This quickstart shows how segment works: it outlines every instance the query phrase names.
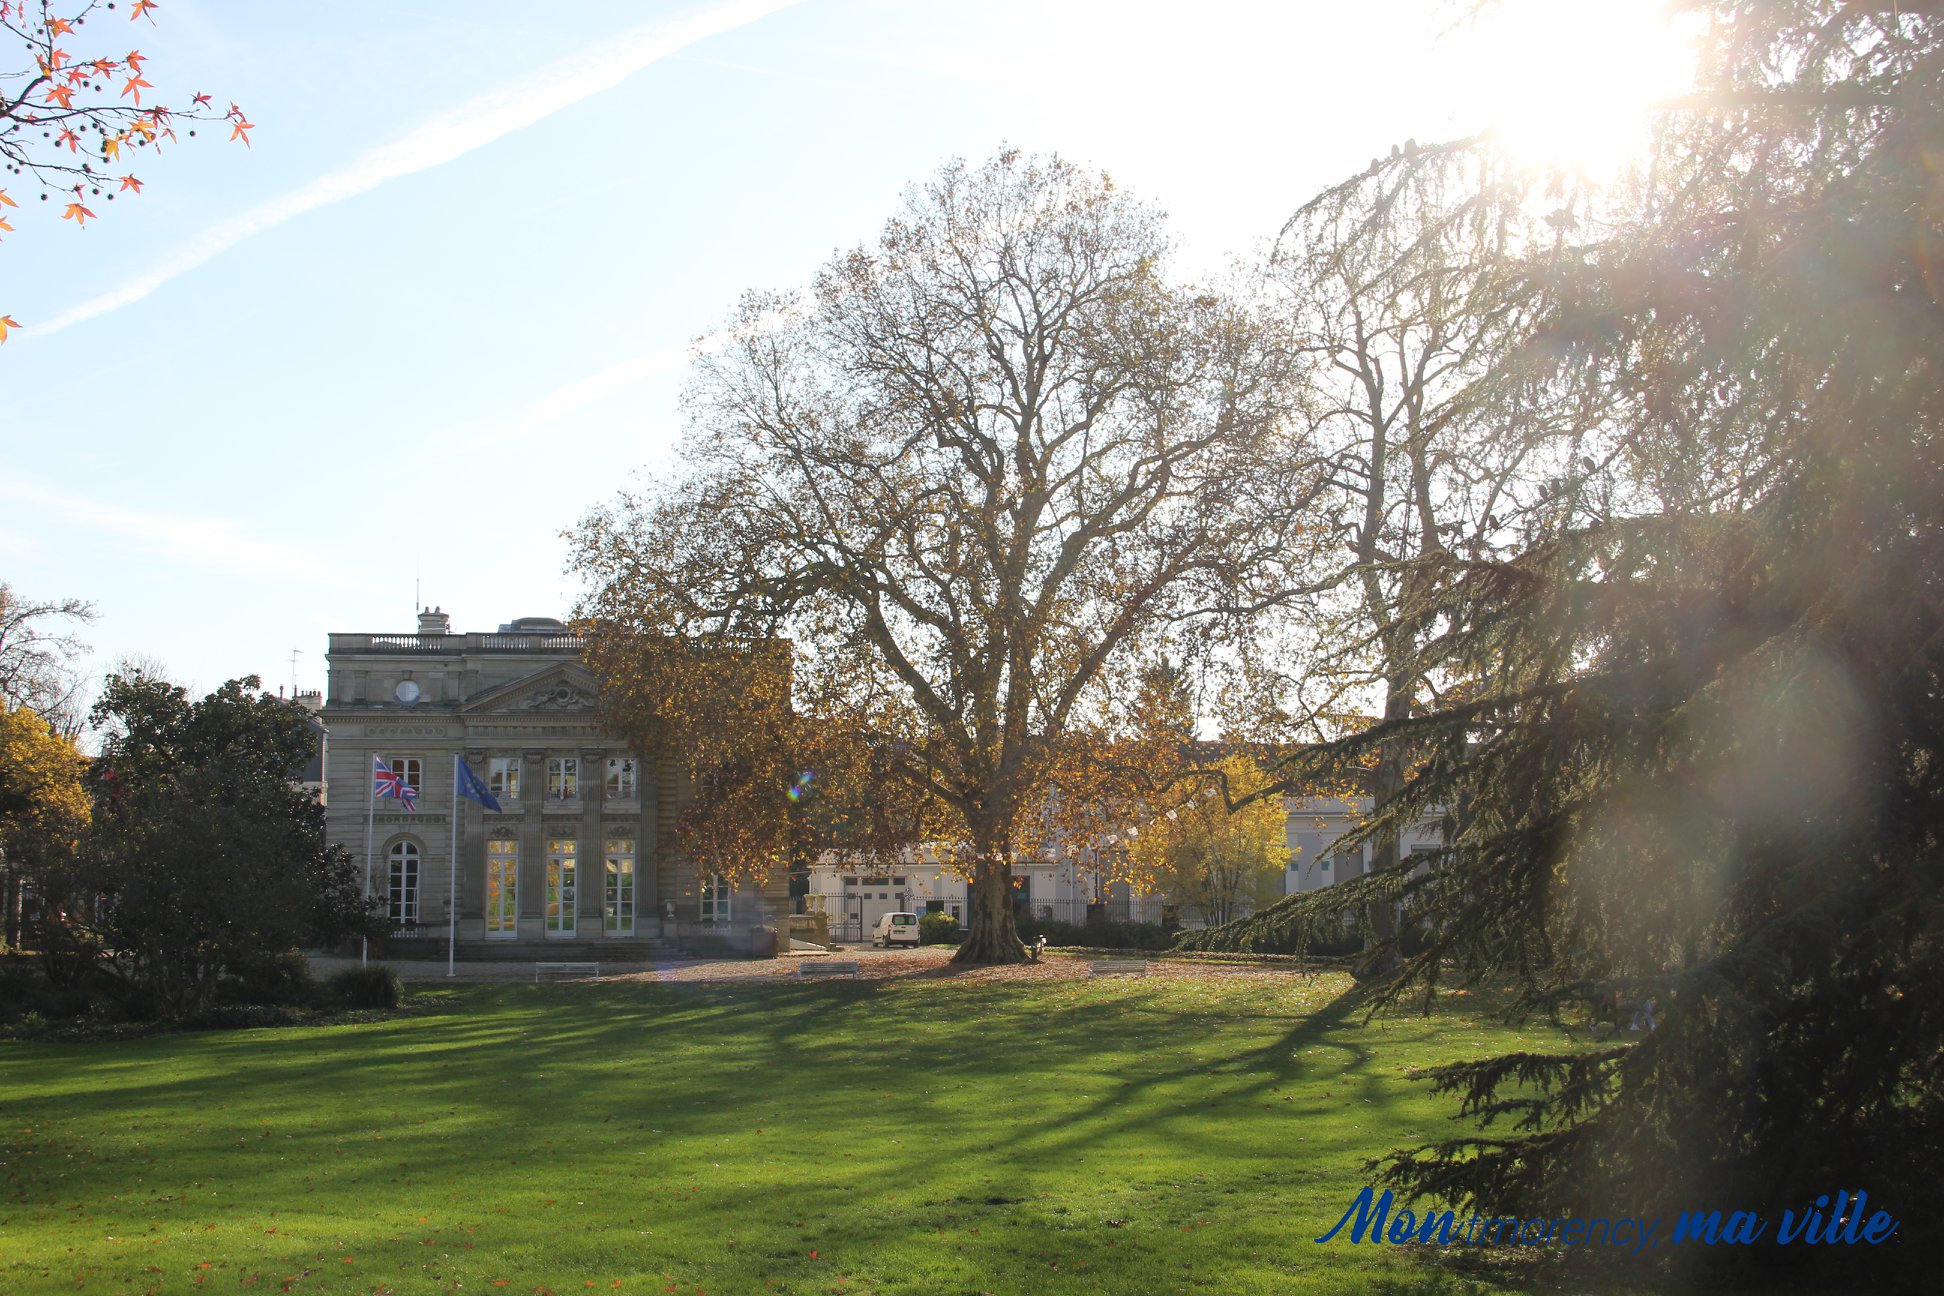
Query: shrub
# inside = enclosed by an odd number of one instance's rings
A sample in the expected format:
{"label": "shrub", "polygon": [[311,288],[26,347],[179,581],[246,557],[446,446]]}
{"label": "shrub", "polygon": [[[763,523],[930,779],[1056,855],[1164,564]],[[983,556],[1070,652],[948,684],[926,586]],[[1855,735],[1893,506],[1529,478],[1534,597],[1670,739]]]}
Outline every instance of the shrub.
{"label": "shrub", "polygon": [[1022,939],[1030,943],[1042,934],[1050,946],[1076,946],[1117,949],[1164,950],[1170,947],[1176,933],[1173,929],[1155,923],[1094,921],[1081,924],[1052,919],[1027,919],[1019,920],[1017,929]]}
{"label": "shrub", "polygon": [[310,975],[307,959],[300,951],[291,950],[278,954],[258,956],[232,966],[231,975],[223,981],[220,994],[223,1000],[230,1003],[308,1006],[319,1000],[319,987]]}
{"label": "shrub", "polygon": [[298,1022],[298,1017],[290,1008],[279,1005],[255,1004],[218,1004],[207,1007],[183,1020],[182,1026],[192,1029],[247,1029],[290,1025]]}
{"label": "shrub", "polygon": [[921,943],[929,945],[946,945],[957,944],[961,937],[958,920],[951,915],[942,911],[925,913],[919,921]]}
{"label": "shrub", "polygon": [[326,988],[334,1000],[342,1007],[357,1009],[389,1009],[398,1007],[402,993],[402,985],[395,972],[387,966],[380,964],[345,970],[335,974],[326,983]]}

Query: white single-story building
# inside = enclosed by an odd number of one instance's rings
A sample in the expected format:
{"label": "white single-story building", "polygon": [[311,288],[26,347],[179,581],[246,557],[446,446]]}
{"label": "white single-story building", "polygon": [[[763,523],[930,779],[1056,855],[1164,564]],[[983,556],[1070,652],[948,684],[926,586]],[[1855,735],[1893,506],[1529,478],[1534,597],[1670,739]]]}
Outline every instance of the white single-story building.
{"label": "white single-story building", "polygon": [[[894,866],[848,864],[831,855],[811,868],[805,909],[828,915],[832,939],[864,940],[882,913],[944,911],[963,923],[969,911],[969,882],[940,852],[924,849],[908,851]],[[1016,911],[1023,917],[1082,923],[1096,905],[1108,920],[1201,926],[1202,922],[1167,894],[1135,895],[1126,883],[1102,879],[1085,856],[1074,858],[1026,860],[1015,864]],[[1339,850],[1335,844],[1370,814],[1371,798],[1291,797],[1286,799],[1289,864],[1283,879],[1283,894],[1297,894],[1366,874],[1374,851],[1368,844]],[[1427,819],[1405,835],[1399,849],[1406,857],[1437,849],[1442,841],[1437,819]]]}

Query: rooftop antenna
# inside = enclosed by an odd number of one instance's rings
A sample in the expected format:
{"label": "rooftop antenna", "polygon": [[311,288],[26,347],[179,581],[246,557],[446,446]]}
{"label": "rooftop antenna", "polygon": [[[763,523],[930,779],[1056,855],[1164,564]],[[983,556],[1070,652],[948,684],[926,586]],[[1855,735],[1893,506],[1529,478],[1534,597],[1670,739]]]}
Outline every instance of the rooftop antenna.
{"label": "rooftop antenna", "polygon": [[291,683],[291,691],[290,695],[293,700],[298,696],[298,666],[297,659],[302,653],[301,649],[293,648],[291,655],[292,672]]}

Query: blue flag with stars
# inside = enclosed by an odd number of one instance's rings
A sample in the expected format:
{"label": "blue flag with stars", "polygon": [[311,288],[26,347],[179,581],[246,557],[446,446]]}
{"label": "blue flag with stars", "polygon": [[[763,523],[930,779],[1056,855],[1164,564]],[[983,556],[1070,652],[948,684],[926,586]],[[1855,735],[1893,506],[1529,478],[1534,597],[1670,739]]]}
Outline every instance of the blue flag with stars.
{"label": "blue flag with stars", "polygon": [[497,812],[501,810],[501,806],[488,787],[477,775],[463,758],[457,758],[458,776],[457,784],[459,795],[476,801],[489,810]]}

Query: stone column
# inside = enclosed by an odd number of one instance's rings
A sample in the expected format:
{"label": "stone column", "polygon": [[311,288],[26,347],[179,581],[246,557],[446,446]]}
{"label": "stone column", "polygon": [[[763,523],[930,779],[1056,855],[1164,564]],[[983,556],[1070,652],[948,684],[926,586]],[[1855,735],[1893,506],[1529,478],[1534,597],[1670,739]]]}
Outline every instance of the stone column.
{"label": "stone column", "polygon": [[604,911],[605,889],[605,843],[602,820],[605,789],[605,751],[582,749],[579,754],[581,765],[581,811],[579,831],[580,844],[579,865],[581,871],[577,894],[577,937],[599,939],[605,935]]}
{"label": "stone column", "polygon": [[[459,875],[456,902],[458,906],[460,940],[483,940],[485,936],[485,847],[487,832],[484,807],[466,798],[461,798]],[[468,747],[463,754],[468,765],[482,781],[487,778],[490,767],[485,749]]]}
{"label": "stone column", "polygon": [[634,819],[637,879],[637,932],[644,936],[664,936],[657,843],[659,798],[654,761],[637,753],[637,776],[638,812]]}
{"label": "stone column", "polygon": [[546,836],[543,815],[546,793],[546,753],[543,748],[522,750],[522,813],[518,834],[520,851],[517,930],[519,941],[537,941],[545,938]]}

